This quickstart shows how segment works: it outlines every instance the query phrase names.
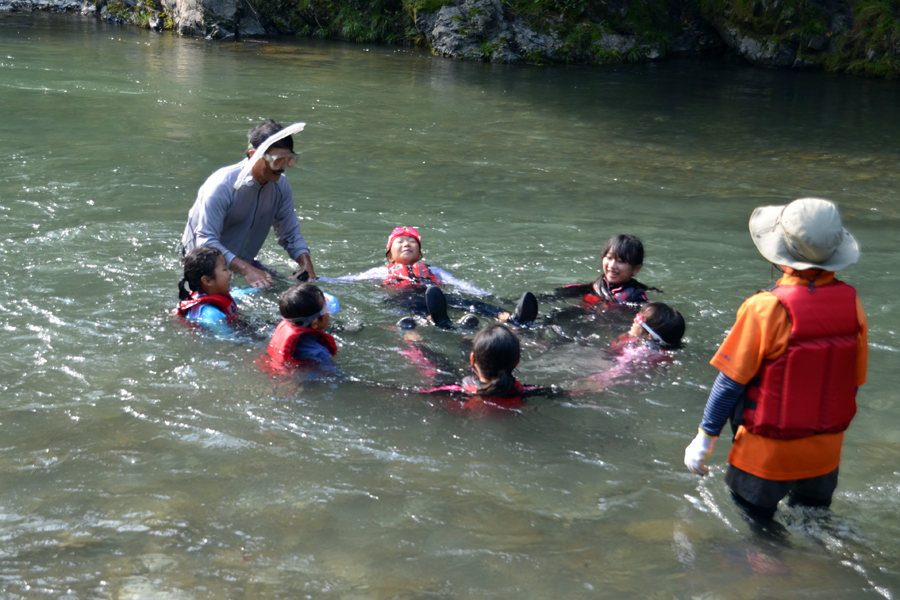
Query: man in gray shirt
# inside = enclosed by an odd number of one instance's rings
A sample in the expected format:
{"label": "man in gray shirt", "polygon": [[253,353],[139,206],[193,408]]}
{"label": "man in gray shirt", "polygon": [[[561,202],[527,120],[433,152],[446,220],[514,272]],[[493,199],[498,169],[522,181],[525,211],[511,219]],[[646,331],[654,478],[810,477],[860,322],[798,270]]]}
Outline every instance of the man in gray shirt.
{"label": "man in gray shirt", "polygon": [[298,218],[295,212],[292,190],[284,172],[285,168],[295,165],[298,157],[293,152],[293,141],[291,135],[278,140],[265,149],[263,158],[252,165],[248,174],[235,190],[235,185],[243,168],[261,145],[282,130],[282,126],[272,120],[268,120],[248,131],[249,147],[246,158],[239,163],[222,168],[211,175],[199,190],[197,199],[190,212],[182,240],[185,252],[202,245],[212,245],[222,252],[230,269],[243,276],[252,287],[266,288],[273,284],[272,273],[255,259],[265,240],[270,228],[274,228],[279,243],[308,275],[311,281],[316,277],[308,247],[301,232]]}

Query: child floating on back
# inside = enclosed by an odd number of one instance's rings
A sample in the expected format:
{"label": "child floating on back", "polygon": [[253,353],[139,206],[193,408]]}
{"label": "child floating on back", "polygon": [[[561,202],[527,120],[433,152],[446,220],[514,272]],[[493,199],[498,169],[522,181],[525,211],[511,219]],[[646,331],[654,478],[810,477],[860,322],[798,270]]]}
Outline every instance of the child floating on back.
{"label": "child floating on back", "polygon": [[[524,293],[515,313],[510,313],[504,309],[475,300],[445,295],[441,289],[442,284],[441,273],[447,274],[442,270],[431,267],[423,261],[421,246],[421,236],[415,228],[407,227],[396,227],[388,238],[385,257],[389,261],[387,277],[383,278],[383,285],[404,297],[404,302],[414,309],[424,300],[426,310],[435,325],[445,328],[452,326],[447,311],[448,306],[509,322],[518,326],[529,326],[537,315],[537,299],[529,292]],[[473,320],[470,315],[466,315],[460,323],[465,326],[477,326],[477,319]]]}
{"label": "child floating on back", "polygon": [[[535,320],[538,311],[537,300],[531,292],[525,292],[513,314],[499,307],[476,300],[464,298],[454,295],[445,295],[441,289],[444,284],[450,284],[461,290],[477,294],[484,292],[465,282],[457,279],[444,270],[427,264],[423,259],[421,234],[413,227],[397,227],[391,233],[387,241],[386,252],[387,266],[374,268],[361,274],[331,279],[323,277],[322,281],[353,281],[380,278],[384,287],[392,293],[391,301],[419,315],[427,315],[435,325],[447,329],[453,326],[447,313],[447,306],[469,312],[458,322],[462,327],[472,328],[478,325],[476,314],[493,318],[521,327],[527,327]],[[412,328],[417,325],[413,317],[405,317],[397,324],[402,328]]]}
{"label": "child floating on back", "polygon": [[330,315],[338,312],[339,306],[335,297],[323,292],[314,284],[302,284],[291,287],[279,296],[279,310],[283,318],[276,328],[267,350],[269,357],[276,363],[294,364],[313,363],[328,366],[333,364],[332,358],[337,352],[337,344],[334,337],[324,332],[330,321]]}

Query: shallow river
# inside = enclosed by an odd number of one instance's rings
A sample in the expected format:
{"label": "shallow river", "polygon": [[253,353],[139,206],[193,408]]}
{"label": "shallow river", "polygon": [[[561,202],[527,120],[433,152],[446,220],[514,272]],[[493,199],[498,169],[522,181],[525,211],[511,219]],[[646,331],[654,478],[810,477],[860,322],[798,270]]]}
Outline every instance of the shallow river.
{"label": "shallow river", "polygon": [[[611,68],[515,67],[438,60],[417,50],[285,40],[262,43],[211,43],[64,16],[0,14],[0,270],[5,281],[0,301],[0,598],[204,599],[209,598],[894,598],[900,596],[900,442],[897,279],[900,166],[900,83],[806,73],[783,73],[718,62],[679,62]],[[180,266],[176,246],[198,187],[214,169],[241,159],[249,127],[268,116],[309,124],[297,140],[302,163],[289,172],[303,229],[320,275],[347,275],[382,263],[386,234],[399,223],[420,227],[427,259],[508,303],[528,288],[537,293],[596,276],[598,251],[610,234],[630,231],[643,239],[647,257],[640,277],[688,319],[687,345],[669,368],[640,371],[599,392],[535,400],[520,414],[489,417],[463,416],[408,390],[429,383],[399,352],[405,343],[393,324],[399,317],[375,282],[322,284],[343,303],[336,323],[344,381],[273,380],[255,365],[277,318],[277,287],[244,304],[251,326],[239,339],[215,339],[173,320]],[[771,270],[751,243],[746,224],[753,207],[813,195],[835,199],[864,253],[841,277],[859,290],[870,324],[869,382],[859,392],[860,411],[846,437],[839,488],[831,512],[781,508],[774,525],[761,532],[734,507],[722,482],[729,440],[719,441],[708,479],[691,476],[681,463],[716,372],[707,364],[744,298],[771,283]],[[547,326],[525,334],[519,380],[574,389],[583,377],[611,368],[602,350],[628,327],[628,315],[601,315],[575,324],[591,334],[579,344],[565,343]],[[422,342],[462,370],[465,350],[462,334],[423,329]],[[292,265],[271,237],[260,258],[286,274]],[[544,315],[567,305],[543,304]]]}

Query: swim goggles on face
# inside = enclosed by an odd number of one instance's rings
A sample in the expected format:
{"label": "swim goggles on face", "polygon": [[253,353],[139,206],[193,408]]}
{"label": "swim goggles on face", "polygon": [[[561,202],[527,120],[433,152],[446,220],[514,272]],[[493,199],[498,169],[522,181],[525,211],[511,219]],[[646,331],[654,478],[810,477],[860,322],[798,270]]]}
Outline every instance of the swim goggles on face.
{"label": "swim goggles on face", "polygon": [[645,322],[643,317],[641,313],[638,313],[635,317],[635,321],[650,335],[652,339],[663,345],[668,345],[666,341]]}
{"label": "swim goggles on face", "polygon": [[299,155],[292,153],[276,156],[267,153],[262,156],[273,170],[280,170],[286,167],[292,167],[296,165],[299,159]]}
{"label": "swim goggles on face", "polygon": [[321,310],[313,315],[289,319],[285,319],[296,325],[303,327],[307,327],[319,318],[326,314],[335,314],[339,312],[340,307],[337,298],[327,293],[323,292],[325,299],[325,307]]}

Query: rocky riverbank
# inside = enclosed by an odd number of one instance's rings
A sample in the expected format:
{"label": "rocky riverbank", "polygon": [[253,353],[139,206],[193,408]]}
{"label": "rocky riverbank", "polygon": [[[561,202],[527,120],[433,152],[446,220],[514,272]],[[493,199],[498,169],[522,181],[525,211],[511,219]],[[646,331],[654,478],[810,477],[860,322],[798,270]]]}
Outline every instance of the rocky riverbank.
{"label": "rocky riverbank", "polygon": [[376,0],[368,3],[355,0],[0,0],[0,11],[76,11],[112,21],[214,39],[284,35],[296,35],[374,43],[413,44],[430,48],[437,55],[458,59],[531,64],[566,63],[596,64],[658,60],[668,57],[735,54],[758,66],[777,68],[814,68],[884,77],[900,76],[900,0],[605,0]]}

